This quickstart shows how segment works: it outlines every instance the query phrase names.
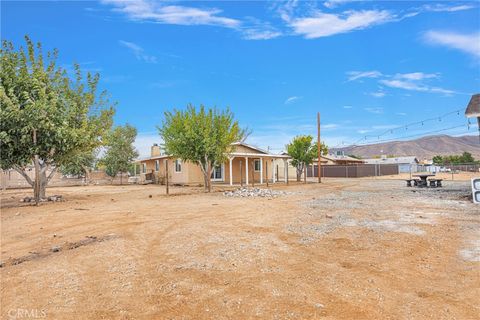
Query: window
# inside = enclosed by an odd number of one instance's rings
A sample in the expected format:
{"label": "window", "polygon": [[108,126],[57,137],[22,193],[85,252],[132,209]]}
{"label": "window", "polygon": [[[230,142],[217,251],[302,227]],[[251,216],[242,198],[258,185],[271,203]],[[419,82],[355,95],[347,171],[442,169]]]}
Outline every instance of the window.
{"label": "window", "polygon": [[211,180],[216,181],[223,181],[223,176],[224,166],[223,164],[221,165],[215,166],[212,171],[211,178]]}
{"label": "window", "polygon": [[142,172],[145,173],[146,173],[146,163],[143,163],[142,166]]}
{"label": "window", "polygon": [[159,160],[155,160],[155,171],[158,172],[159,170]]}
{"label": "window", "polygon": [[261,163],[259,159],[255,159],[254,162],[254,171],[260,171],[261,165]]}
{"label": "window", "polygon": [[182,171],[182,163],[180,159],[177,159],[175,162],[175,172],[179,173],[180,172]]}

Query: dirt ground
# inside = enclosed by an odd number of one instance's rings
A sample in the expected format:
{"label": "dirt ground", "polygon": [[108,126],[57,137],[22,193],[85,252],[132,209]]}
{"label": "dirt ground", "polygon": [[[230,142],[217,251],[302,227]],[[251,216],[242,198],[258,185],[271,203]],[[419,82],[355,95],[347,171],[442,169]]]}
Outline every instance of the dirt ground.
{"label": "dirt ground", "polygon": [[11,190],[2,192],[1,229],[1,319],[27,318],[68,319],[434,319],[480,319],[480,206],[472,204],[468,181],[447,181],[442,189],[407,188],[404,181],[365,179],[326,179],[324,183],[286,186],[278,184],[273,188],[288,192],[275,198],[247,198],[225,197],[221,191],[206,195],[198,188],[172,187],[173,196],[166,197],[162,186],[105,186],[54,188],[48,190],[49,195],[62,194],[66,201],[35,206],[20,205],[19,198],[30,194],[29,190]]}

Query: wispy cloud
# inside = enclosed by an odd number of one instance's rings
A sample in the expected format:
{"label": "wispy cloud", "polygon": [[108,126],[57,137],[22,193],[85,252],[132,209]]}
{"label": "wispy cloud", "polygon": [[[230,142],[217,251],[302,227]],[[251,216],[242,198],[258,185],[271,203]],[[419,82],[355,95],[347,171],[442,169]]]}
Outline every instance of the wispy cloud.
{"label": "wispy cloud", "polygon": [[465,34],[457,33],[449,31],[439,31],[431,30],[424,33],[424,38],[426,42],[433,44],[445,46],[449,48],[459,50],[465,53],[472,55],[477,58],[480,58],[480,32],[473,33],[469,34]]}
{"label": "wispy cloud", "polygon": [[455,5],[435,4],[427,4],[423,6],[422,5],[422,9],[426,11],[437,12],[454,12],[468,10],[475,8],[475,6],[469,4]]}
{"label": "wispy cloud", "polygon": [[241,22],[239,20],[221,16],[222,10],[214,8],[200,9],[194,7],[164,4],[166,2],[156,2],[144,0],[131,1],[117,0],[102,0],[102,3],[114,6],[115,11],[125,14],[129,19],[137,21],[147,21],[166,24],[189,25],[213,25],[231,28],[235,28],[239,26]]}
{"label": "wispy cloud", "polygon": [[348,80],[349,81],[353,81],[358,80],[364,78],[377,78],[383,75],[381,74],[383,73],[373,70],[375,71],[351,71],[347,72]]}
{"label": "wispy cloud", "polygon": [[364,108],[364,110],[370,113],[375,114],[382,114],[384,111],[382,107],[366,107],[368,108]]}
{"label": "wispy cloud", "polygon": [[150,156],[151,150],[151,146],[155,143],[159,144],[161,143],[161,139],[158,133],[154,132],[139,132],[134,143],[134,145],[138,152],[140,158],[146,157]]}
{"label": "wispy cloud", "polygon": [[438,78],[440,74],[436,73],[428,73],[418,72],[414,72],[412,73],[397,73],[394,77],[396,78],[410,80],[422,80],[427,79]]}
{"label": "wispy cloud", "polygon": [[293,29],[296,34],[303,35],[305,38],[309,39],[332,36],[332,35],[350,32],[352,31],[365,29],[372,26],[382,24],[393,20],[394,16],[387,10],[368,10],[356,11],[352,10],[346,11],[341,14],[330,14],[315,10],[311,16],[291,19],[290,17],[287,22]]}
{"label": "wispy cloud", "polygon": [[154,56],[148,55],[145,53],[143,48],[136,44],[135,43],[122,40],[119,40],[119,43],[123,46],[131,50],[131,51],[135,56],[138,60],[149,63],[157,63],[157,58]]}
{"label": "wispy cloud", "polygon": [[322,129],[331,130],[336,129],[340,126],[339,125],[334,123],[329,123],[331,124],[325,124],[321,126]]}
{"label": "wispy cloud", "polygon": [[[458,93],[456,91],[435,86],[429,85],[428,80],[440,78],[440,73],[434,73],[413,72],[409,73],[399,73],[392,75],[387,75],[377,71],[351,71],[347,73],[347,81],[358,81],[363,78],[381,78],[377,80],[379,84],[387,87],[406,90],[423,92],[436,93],[447,95],[452,95]],[[371,95],[378,98],[383,97],[387,94],[383,89],[376,92],[368,93]]]}
{"label": "wispy cloud", "polygon": [[395,79],[384,79],[379,81],[383,84],[387,86],[393,88],[408,90],[423,92],[438,93],[447,95],[451,95],[456,93],[455,91],[426,85],[418,83],[419,82],[401,80]]}
{"label": "wispy cloud", "polygon": [[285,104],[289,104],[293,103],[302,98],[303,97],[296,96],[292,96],[288,98],[287,98],[284,103]]}
{"label": "wispy cloud", "polygon": [[249,40],[266,40],[276,38],[282,36],[282,32],[275,30],[268,30],[257,28],[248,28],[243,31],[243,38]]}
{"label": "wispy cloud", "polygon": [[348,2],[350,2],[353,0],[328,0],[324,2],[323,1],[323,5],[328,8],[331,9],[335,8],[339,6]]}
{"label": "wispy cloud", "polygon": [[377,92],[372,92],[368,94],[370,95],[377,98],[381,98],[385,96],[386,94],[385,92],[381,91],[375,91]]}
{"label": "wispy cloud", "polygon": [[345,109],[352,109],[353,107],[354,106],[346,105],[342,107]]}

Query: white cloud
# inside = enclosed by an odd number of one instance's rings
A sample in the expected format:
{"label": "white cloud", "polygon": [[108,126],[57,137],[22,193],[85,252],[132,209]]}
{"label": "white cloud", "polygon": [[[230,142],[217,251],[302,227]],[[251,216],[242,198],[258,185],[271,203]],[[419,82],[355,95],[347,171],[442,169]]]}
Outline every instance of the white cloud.
{"label": "white cloud", "polygon": [[384,79],[379,81],[384,85],[394,88],[423,92],[438,93],[447,95],[451,95],[456,93],[455,91],[436,87],[429,86],[427,85],[412,81],[407,81],[395,79]]}
{"label": "white cloud", "polygon": [[440,74],[436,73],[426,73],[418,72],[414,72],[412,73],[402,73],[404,74],[399,73],[395,75],[395,78],[397,78],[409,80],[421,80],[434,78],[438,78]]}
{"label": "white cloud", "polygon": [[364,29],[372,26],[392,21],[394,17],[390,13],[389,11],[381,10],[346,11],[342,14],[329,14],[316,10],[311,17],[294,18],[287,22],[293,28],[295,33],[302,35],[306,38],[309,39],[331,36],[337,34],[350,32],[351,31]]}
{"label": "white cloud", "polygon": [[[409,73],[398,73],[394,75],[387,75],[383,74],[379,71],[351,71],[347,73],[348,81],[352,81],[367,78],[379,78],[378,83],[387,87],[421,92],[438,93],[446,95],[452,95],[458,93],[456,91],[433,86],[424,83],[431,79],[436,79],[440,78],[440,73],[434,73],[413,72]],[[384,97],[387,94],[382,88],[376,92],[368,93],[371,95],[378,98]]]}
{"label": "white cloud", "polygon": [[342,107],[345,109],[352,109],[353,107],[354,106],[346,105]]}
{"label": "white cloud", "polygon": [[470,5],[458,5],[450,6],[443,4],[427,4],[422,7],[425,11],[440,12],[454,12],[458,11],[469,10],[475,8],[474,6]]}
{"label": "white cloud", "polygon": [[248,28],[250,29],[245,29],[243,32],[243,38],[249,40],[266,40],[276,38],[281,36],[283,34],[279,31],[273,30],[265,30],[254,28]]}
{"label": "white cloud", "polygon": [[343,4],[348,3],[346,2],[350,2],[353,0],[328,0],[323,3],[324,6],[330,9],[332,9]]}
{"label": "white cloud", "polygon": [[160,144],[161,143],[161,139],[158,133],[150,132],[146,132],[142,133],[140,132],[137,136],[134,145],[137,150],[139,154],[139,158],[143,158],[148,157],[151,155],[151,148],[154,143]]}
{"label": "white cloud", "polygon": [[383,97],[387,94],[386,93],[382,91],[378,91],[376,92],[371,92],[370,95],[374,97],[379,98]]}
{"label": "white cloud", "polygon": [[384,108],[378,107],[366,107],[368,108],[364,108],[364,110],[370,113],[375,114],[382,114],[384,110],[382,109]]}
{"label": "white cloud", "polygon": [[356,71],[351,71],[347,72],[348,77],[348,81],[352,81],[364,78],[377,78],[383,75],[381,74],[383,73],[373,70],[375,71],[362,71],[364,72]]}
{"label": "white cloud", "polygon": [[298,100],[302,98],[298,96],[292,96],[288,98],[287,98],[284,103],[285,104],[289,104],[293,103]]}
{"label": "white cloud", "polygon": [[330,123],[332,124],[327,124],[321,125],[322,130],[323,129],[330,130],[336,129],[340,126],[338,124]]}
{"label": "white cloud", "polygon": [[428,42],[433,44],[442,45],[454,49],[462,51],[465,53],[475,56],[476,58],[480,58],[480,32],[473,33],[469,34],[462,34],[453,32],[445,31],[439,31],[429,30],[424,35],[424,39]]}
{"label": "white cloud", "polygon": [[218,15],[223,11],[215,8],[201,9],[192,7],[173,5],[164,5],[164,3],[142,0],[133,1],[111,0],[103,0],[101,3],[113,5],[115,11],[123,13],[130,19],[138,21],[148,21],[166,24],[189,25],[212,25],[233,28],[237,27],[242,23],[238,20]]}
{"label": "white cloud", "polygon": [[401,116],[405,116],[408,114],[403,112],[399,112],[395,114]]}
{"label": "white cloud", "polygon": [[129,49],[130,49],[137,59],[138,60],[143,61],[149,63],[157,63],[157,58],[154,56],[149,55],[145,54],[144,49],[135,43],[122,40],[119,40],[119,43],[123,46]]}

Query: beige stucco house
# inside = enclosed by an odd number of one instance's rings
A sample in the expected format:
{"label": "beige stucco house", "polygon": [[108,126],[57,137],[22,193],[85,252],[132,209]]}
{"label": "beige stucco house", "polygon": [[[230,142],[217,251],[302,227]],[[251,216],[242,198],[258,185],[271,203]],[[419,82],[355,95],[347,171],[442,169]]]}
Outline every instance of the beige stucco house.
{"label": "beige stucco house", "polygon": [[[285,180],[286,175],[283,171],[286,167],[284,163],[290,159],[288,155],[273,154],[261,149],[242,142],[233,143],[234,148],[233,152],[227,155],[229,160],[213,169],[211,180],[215,183],[226,183],[231,185],[244,183],[248,184],[252,182],[261,184],[267,181],[275,183],[281,179]],[[191,162],[184,162],[180,159],[175,158],[169,155],[162,154],[159,145],[153,145],[151,151],[151,156],[147,158],[136,160],[140,165],[140,171],[139,183],[165,183],[166,165],[168,165],[169,184],[189,185],[203,184],[203,174],[200,167],[196,164]]]}

